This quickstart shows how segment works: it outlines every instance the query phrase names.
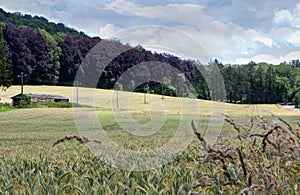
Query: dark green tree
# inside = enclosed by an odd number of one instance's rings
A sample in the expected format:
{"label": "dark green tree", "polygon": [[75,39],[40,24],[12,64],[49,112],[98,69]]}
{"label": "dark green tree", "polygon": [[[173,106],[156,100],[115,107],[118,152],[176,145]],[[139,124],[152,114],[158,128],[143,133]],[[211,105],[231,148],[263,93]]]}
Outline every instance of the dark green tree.
{"label": "dark green tree", "polygon": [[248,103],[252,104],[256,102],[255,99],[255,77],[254,72],[255,74],[255,68],[253,68],[257,65],[253,62],[252,62],[245,66],[245,71],[246,75],[245,75],[247,79],[246,94],[246,102],[244,103]]}
{"label": "dark green tree", "polygon": [[289,81],[290,80],[286,77],[276,77],[276,87],[277,101],[280,102],[284,101],[288,101],[288,92],[290,88]]}
{"label": "dark green tree", "polygon": [[269,65],[269,67],[266,73],[265,80],[266,78],[265,94],[265,102],[268,103],[277,103],[277,99],[276,97],[277,95],[275,90],[276,88],[276,78],[275,73],[273,67],[273,65]]}
{"label": "dark green tree", "polygon": [[60,47],[59,48],[58,43],[55,38],[55,37],[46,31],[42,29],[39,29],[40,32],[43,37],[45,42],[47,46],[48,52],[50,56],[51,60],[51,67],[46,76],[46,79],[49,80],[49,83],[55,84],[58,82],[59,76],[60,63],[59,59],[62,51]]}
{"label": "dark green tree", "polygon": [[5,90],[10,87],[12,83],[12,79],[11,74],[12,76],[12,72],[9,66],[8,59],[6,51],[6,45],[4,41],[3,40],[3,36],[2,29],[0,29],[0,88],[3,90]]}
{"label": "dark green tree", "polygon": [[254,76],[255,74],[254,83],[254,87],[253,91],[254,97],[253,103],[265,103],[264,100],[265,96],[264,92],[265,86],[264,80],[265,82],[264,75],[264,70],[262,66],[260,65],[258,65],[257,71],[256,69]]}
{"label": "dark green tree", "polygon": [[245,103],[245,102],[247,99],[247,92],[246,94],[249,84],[246,79],[248,75],[247,74],[243,66],[236,66],[236,81],[235,85],[237,96],[237,102],[241,103]]}
{"label": "dark green tree", "polygon": [[297,92],[294,99],[295,105],[296,108],[300,108],[300,92]]}
{"label": "dark green tree", "polygon": [[224,69],[222,72],[225,84],[227,96],[227,101],[231,103],[236,102],[237,100],[237,92],[236,88],[238,80],[237,82],[236,78],[237,78],[235,73],[235,69],[231,66],[229,66],[225,68]]}
{"label": "dark green tree", "polygon": [[[161,85],[162,88],[161,89],[162,99],[164,99],[164,95],[170,95],[168,96],[173,95],[170,93],[176,91],[174,90],[176,89],[172,86],[171,82],[171,79],[167,77],[163,77],[163,79]],[[170,91],[171,89],[171,92]]]}

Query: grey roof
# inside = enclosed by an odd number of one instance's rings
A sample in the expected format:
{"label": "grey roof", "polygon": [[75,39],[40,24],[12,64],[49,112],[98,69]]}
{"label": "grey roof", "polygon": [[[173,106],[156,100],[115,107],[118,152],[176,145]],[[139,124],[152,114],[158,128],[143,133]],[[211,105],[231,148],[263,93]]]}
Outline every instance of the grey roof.
{"label": "grey roof", "polygon": [[[31,98],[36,98],[51,99],[69,99],[69,98],[58,95],[44,94],[34,94],[28,93],[30,94],[23,94]],[[16,95],[10,98],[13,98],[11,99],[16,98],[21,98],[22,96],[23,95],[19,94],[17,95]]]}

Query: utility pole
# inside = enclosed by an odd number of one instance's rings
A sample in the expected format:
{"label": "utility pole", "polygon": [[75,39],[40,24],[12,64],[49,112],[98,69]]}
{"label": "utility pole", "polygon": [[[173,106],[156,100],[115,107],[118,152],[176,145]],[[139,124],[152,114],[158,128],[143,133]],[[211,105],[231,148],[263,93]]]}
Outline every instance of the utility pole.
{"label": "utility pole", "polygon": [[79,102],[79,93],[78,86],[79,88],[79,83],[80,82],[76,81],[74,83],[76,87],[76,103],[78,106]]}
{"label": "utility pole", "polygon": [[117,108],[119,108],[119,91],[122,91],[123,89],[122,83],[121,85],[119,82],[116,82],[116,86],[115,84],[116,88],[115,86],[116,91],[116,95],[117,97],[116,101],[117,105]]}
{"label": "utility pole", "polygon": [[117,97],[117,110],[119,107],[119,94],[118,96],[119,88],[117,91],[117,95],[116,93]]}
{"label": "utility pole", "polygon": [[161,83],[162,91],[162,99],[164,99],[164,88],[163,83]]}
{"label": "utility pole", "polygon": [[17,76],[21,78],[21,95],[23,98],[23,92],[24,92],[23,88],[24,82],[24,77],[28,76],[22,72],[21,73],[21,74]]}
{"label": "utility pole", "polygon": [[79,92],[78,87],[79,83],[77,82],[76,81],[77,87],[76,86],[77,93],[76,91],[77,96],[76,101],[77,99],[77,106],[79,103]]}
{"label": "utility pole", "polygon": [[144,104],[147,104],[146,95],[147,89],[145,85],[144,87]]}

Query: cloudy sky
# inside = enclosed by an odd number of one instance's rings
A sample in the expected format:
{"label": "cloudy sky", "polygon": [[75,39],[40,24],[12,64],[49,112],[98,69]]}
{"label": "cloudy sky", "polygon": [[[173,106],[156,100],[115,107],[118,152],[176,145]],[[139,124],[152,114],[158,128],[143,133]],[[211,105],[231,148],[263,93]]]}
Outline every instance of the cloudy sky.
{"label": "cloudy sky", "polygon": [[[188,37],[194,40],[205,49],[212,59],[217,59],[224,63],[247,63],[251,61],[278,64],[282,62],[300,58],[300,4],[298,0],[174,0],[86,0],[82,1],[74,0],[0,0],[0,7],[7,11],[12,12],[18,11],[29,14],[43,16],[54,22],[61,22],[68,26],[84,32],[89,35],[105,38],[119,37],[120,32],[126,32],[130,29],[137,28],[140,34],[151,34],[151,43],[148,36],[144,39],[140,38],[135,43],[132,39],[136,36],[121,36],[121,40],[130,44],[155,45],[152,49],[171,51],[175,53],[186,53],[179,48],[187,48],[188,41],[184,41]],[[166,48],[173,44],[178,44],[177,48]],[[196,45],[190,48],[192,52],[198,49]],[[148,26],[155,25],[154,29]],[[164,32],[169,28],[169,33]],[[131,34],[137,35],[131,30]]]}

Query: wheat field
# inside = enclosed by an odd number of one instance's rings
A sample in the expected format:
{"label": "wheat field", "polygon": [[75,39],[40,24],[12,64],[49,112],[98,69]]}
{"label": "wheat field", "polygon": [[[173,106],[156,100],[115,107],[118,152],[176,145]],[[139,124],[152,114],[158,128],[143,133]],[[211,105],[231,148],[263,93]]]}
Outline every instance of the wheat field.
{"label": "wheat field", "polygon": [[[200,100],[169,97],[162,99],[160,95],[146,94],[147,103],[144,105],[144,94],[140,93],[118,92],[119,105],[116,109],[116,91],[79,88],[79,104],[90,105],[86,109],[91,109],[101,123],[106,136],[123,149],[131,151],[145,151],[162,147],[175,137],[178,126],[183,117],[189,121],[186,131],[195,134],[189,144],[177,153],[172,154],[172,158],[156,167],[142,171],[130,170],[135,161],[143,164],[144,158],[138,158],[128,153],[112,154],[120,157],[114,161],[104,155],[98,155],[91,150],[89,143],[83,144],[74,139],[70,139],[81,135],[74,119],[77,110],[81,112],[80,108],[35,108],[17,109],[7,112],[0,112],[0,194],[7,194],[268,194],[299,194],[300,170],[299,145],[300,135],[299,130],[300,112],[296,110],[288,110],[276,105],[239,105]],[[159,131],[150,136],[135,136],[123,130],[115,117],[115,111],[128,112],[137,124],[142,126],[151,120],[151,115],[156,115],[166,120]],[[54,94],[68,97],[73,102],[77,101],[76,88],[70,87],[48,86],[25,86],[25,93]],[[220,113],[228,115],[215,144],[208,143],[208,137],[204,136],[213,116]],[[1,92],[1,102],[11,102],[10,97],[20,93],[20,86],[13,86],[6,91]],[[156,158],[164,158],[163,154],[156,153],[146,165],[157,163]],[[196,118],[200,119],[198,125],[192,127],[189,122]],[[105,145],[109,151],[113,152],[110,145]],[[96,145],[102,147],[103,143],[97,141]],[[89,141],[98,137],[88,137]],[[178,140],[185,141],[185,136]]]}
{"label": "wheat field", "polygon": [[[283,116],[300,116],[300,110],[289,110],[278,105],[272,104],[247,105],[243,104],[233,104],[202,100],[180,98],[164,96],[166,98],[162,99],[160,95],[148,94],[146,96],[147,104],[144,104],[144,93],[138,93],[118,91],[119,109],[125,109],[134,112],[146,112],[153,108],[153,106],[155,111],[155,105],[159,104],[158,110],[164,110],[166,114],[179,114],[186,113],[204,115],[209,115],[213,113],[223,113],[232,116],[248,116],[258,111],[262,113],[265,111],[273,113],[274,115]],[[79,88],[78,91],[80,104],[85,104],[104,109],[113,109],[116,105],[116,91],[99,89]],[[43,94],[48,94],[61,95],[69,98],[71,102],[76,102],[77,94],[77,89],[74,87],[50,86],[24,86],[24,93]],[[20,86],[13,86],[8,89],[0,93],[0,102],[4,103],[6,102],[11,103],[11,97],[19,93],[20,93]]]}

